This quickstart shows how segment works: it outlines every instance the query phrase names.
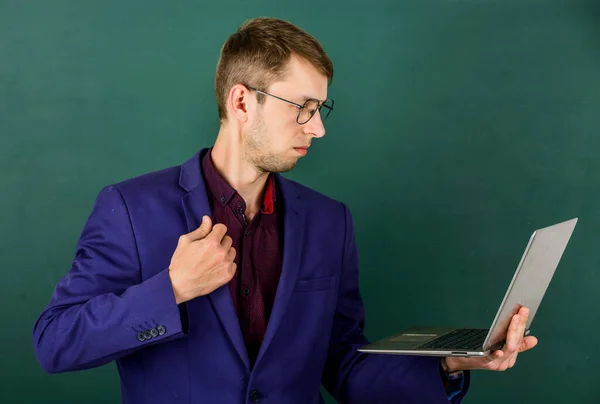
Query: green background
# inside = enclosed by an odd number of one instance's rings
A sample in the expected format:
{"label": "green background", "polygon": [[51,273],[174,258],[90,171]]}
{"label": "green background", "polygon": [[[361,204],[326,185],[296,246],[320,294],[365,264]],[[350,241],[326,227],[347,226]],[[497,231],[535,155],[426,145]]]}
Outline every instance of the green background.
{"label": "green background", "polygon": [[421,1],[323,1],[319,2],[233,1],[13,1],[1,0],[0,7],[0,255],[2,259],[0,358],[0,403],[102,403],[119,401],[119,381],[114,365],[77,373],[46,375],[35,361],[30,337],[34,321],[47,302],[55,284],[70,266],[75,244],[98,191],[107,184],[181,162],[214,141],[218,126],[212,83],[221,43],[246,19],[263,15],[288,19],[318,37],[333,60],[337,71],[329,93],[337,105],[327,124],[327,134],[288,176],[347,203],[354,214],[360,255],[362,291],[367,310],[367,334],[375,340],[405,327],[424,323],[488,327],[532,230],[577,216],[580,220],[531,330],[541,341],[536,349],[519,357],[516,367],[504,373],[475,372],[467,403],[600,403],[598,294],[600,254],[598,246],[600,158],[600,3],[577,1]]}

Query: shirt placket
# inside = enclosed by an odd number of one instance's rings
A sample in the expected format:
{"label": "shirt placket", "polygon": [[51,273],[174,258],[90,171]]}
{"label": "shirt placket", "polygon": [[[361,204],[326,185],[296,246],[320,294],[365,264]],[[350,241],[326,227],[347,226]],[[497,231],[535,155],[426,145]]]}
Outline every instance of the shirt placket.
{"label": "shirt placket", "polygon": [[252,265],[252,250],[253,246],[252,239],[252,233],[256,223],[254,219],[249,223],[245,214],[246,205],[240,195],[236,195],[233,201],[233,209],[242,229],[240,246],[241,244],[241,264],[240,268],[241,272],[239,279],[240,283],[239,288],[239,296],[240,310],[243,314],[245,324],[244,331],[247,337],[251,340],[253,339],[253,324],[252,319],[255,308],[253,292],[254,280],[254,271]]}

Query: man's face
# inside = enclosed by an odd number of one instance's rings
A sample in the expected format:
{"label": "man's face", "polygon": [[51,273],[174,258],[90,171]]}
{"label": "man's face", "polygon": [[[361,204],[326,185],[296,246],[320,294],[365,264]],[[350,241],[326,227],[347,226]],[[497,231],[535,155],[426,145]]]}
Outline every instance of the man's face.
{"label": "man's face", "polygon": [[[254,113],[250,114],[248,124],[243,136],[245,159],[261,172],[285,172],[291,170],[296,164],[299,158],[305,155],[312,139],[326,135],[319,111],[305,124],[301,125],[296,122],[299,110],[296,106],[266,95],[266,101],[252,109]],[[284,80],[274,83],[267,89],[258,89],[301,105],[309,98],[324,101],[327,97],[327,78],[316,70],[312,65],[294,57],[290,60]],[[256,92],[251,95],[256,97]]]}

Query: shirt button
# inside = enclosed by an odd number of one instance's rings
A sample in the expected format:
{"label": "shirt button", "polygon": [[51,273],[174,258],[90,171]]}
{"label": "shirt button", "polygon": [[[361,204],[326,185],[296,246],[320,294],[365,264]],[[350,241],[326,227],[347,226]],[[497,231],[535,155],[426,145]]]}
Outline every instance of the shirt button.
{"label": "shirt button", "polygon": [[251,234],[250,233],[247,229],[244,233],[244,236],[247,237]]}
{"label": "shirt button", "polygon": [[226,199],[225,196],[222,196],[220,199],[221,202],[225,202]]}
{"label": "shirt button", "polygon": [[259,401],[261,396],[259,392],[255,390],[250,393],[249,397],[251,401],[251,402],[256,403]]}
{"label": "shirt button", "polygon": [[248,297],[250,294],[250,289],[248,287],[244,287],[243,291],[243,295],[246,297]]}

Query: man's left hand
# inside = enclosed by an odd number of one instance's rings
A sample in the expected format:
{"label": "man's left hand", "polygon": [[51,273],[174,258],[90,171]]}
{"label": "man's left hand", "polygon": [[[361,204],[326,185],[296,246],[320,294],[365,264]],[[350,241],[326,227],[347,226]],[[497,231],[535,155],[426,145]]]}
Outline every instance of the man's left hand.
{"label": "man's left hand", "polygon": [[514,315],[509,326],[505,343],[501,350],[494,351],[485,357],[470,358],[448,357],[442,358],[442,366],[446,372],[450,372],[460,370],[480,369],[496,371],[503,371],[514,366],[519,353],[526,351],[536,346],[538,342],[537,338],[533,336],[524,337],[529,311],[526,307],[522,307],[517,314]]}

